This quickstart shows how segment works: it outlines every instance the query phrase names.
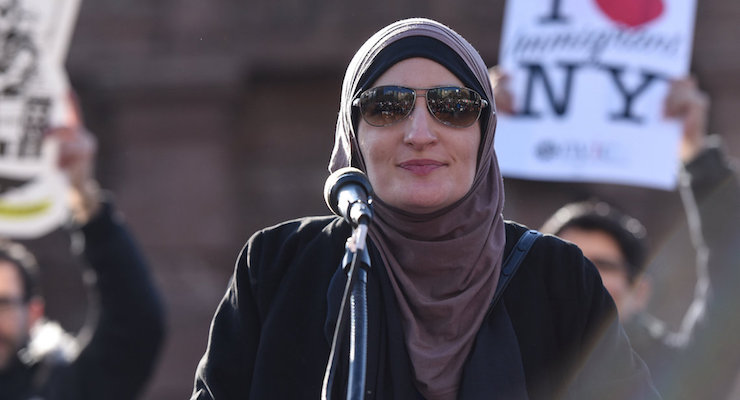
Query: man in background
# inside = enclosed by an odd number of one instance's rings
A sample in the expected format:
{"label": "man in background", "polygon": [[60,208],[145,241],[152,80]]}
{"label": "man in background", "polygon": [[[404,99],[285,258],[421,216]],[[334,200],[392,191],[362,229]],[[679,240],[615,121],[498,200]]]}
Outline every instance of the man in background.
{"label": "man in background", "polygon": [[21,245],[5,239],[0,240],[0,397],[5,400],[43,399],[48,400],[70,400],[135,399],[141,392],[155,365],[164,338],[164,311],[147,263],[114,207],[110,197],[101,190],[94,176],[94,160],[97,149],[95,138],[76,121],[66,127],[53,130],[48,135],[60,142],[59,166],[66,174],[70,182],[69,203],[72,219],[68,227],[79,254],[88,266],[83,280],[98,300],[89,306],[94,310],[88,322],[75,338],[56,323],[44,318],[44,303],[39,284],[39,268],[32,255]]}
{"label": "man in background", "polygon": [[[682,269],[695,269],[697,278],[693,301],[687,310],[677,331],[670,331],[665,323],[647,313],[654,283],[645,273],[648,258],[647,233],[642,223],[603,201],[592,200],[567,204],[555,212],[541,228],[544,233],[554,234],[579,246],[598,269],[604,284],[614,300],[633,347],[650,368],[656,386],[666,399],[727,399],[740,368],[740,351],[735,340],[740,324],[740,314],[736,308],[740,301],[740,216],[740,181],[737,173],[722,151],[719,136],[706,134],[709,99],[698,87],[694,79],[686,78],[672,82],[664,107],[666,117],[682,119],[683,133],[679,155],[682,162],[680,189],[692,241],[698,257],[672,267],[677,273]],[[509,77],[495,67],[489,71],[493,82],[497,111],[514,114],[512,95],[506,85]]]}

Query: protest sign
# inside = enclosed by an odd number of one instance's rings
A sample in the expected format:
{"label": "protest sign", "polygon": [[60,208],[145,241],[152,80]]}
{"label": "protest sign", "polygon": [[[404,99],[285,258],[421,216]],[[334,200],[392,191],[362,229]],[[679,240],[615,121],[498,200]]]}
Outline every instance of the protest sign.
{"label": "protest sign", "polygon": [[58,227],[67,217],[67,182],[57,167],[57,144],[51,140],[43,140],[48,127],[59,126],[68,122],[68,84],[64,66],[68,45],[77,15],[79,0],[0,0],[0,235],[21,238],[30,238],[43,235]]}
{"label": "protest sign", "polygon": [[506,2],[499,66],[510,75],[515,115],[499,114],[496,149],[504,176],[540,180],[607,182],[667,189],[675,188],[679,166],[678,149],[681,132],[680,122],[663,117],[663,103],[671,79],[687,76],[692,46],[695,0],[532,0]]}

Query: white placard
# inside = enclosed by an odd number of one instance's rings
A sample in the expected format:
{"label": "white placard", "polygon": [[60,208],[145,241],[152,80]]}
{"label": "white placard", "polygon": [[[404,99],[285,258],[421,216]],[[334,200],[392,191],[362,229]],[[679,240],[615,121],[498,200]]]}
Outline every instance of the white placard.
{"label": "white placard", "polygon": [[50,140],[42,140],[48,128],[69,123],[68,85],[64,62],[79,7],[79,0],[0,0],[0,235],[21,238],[31,238],[43,235],[58,227],[67,218],[67,182],[57,167],[57,144]]}
{"label": "white placard", "polygon": [[691,53],[695,12],[695,0],[509,0],[506,6],[499,64],[511,77],[510,86],[514,99],[515,115],[499,114],[496,142],[497,154],[504,176],[540,180],[607,182],[667,189],[675,188],[679,166],[678,149],[681,132],[680,122],[663,117],[663,102],[671,80],[687,75]]}

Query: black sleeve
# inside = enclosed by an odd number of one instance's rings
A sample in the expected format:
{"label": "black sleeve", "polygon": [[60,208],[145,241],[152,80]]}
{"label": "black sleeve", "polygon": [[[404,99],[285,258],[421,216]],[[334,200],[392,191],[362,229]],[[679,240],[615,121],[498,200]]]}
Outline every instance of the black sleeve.
{"label": "black sleeve", "polygon": [[684,185],[689,185],[698,203],[703,203],[714,193],[724,190],[729,190],[733,187],[737,190],[738,184],[737,175],[730,164],[728,159],[724,156],[719,138],[711,136],[708,140],[710,144],[704,149],[692,160],[685,165],[683,169],[686,174],[681,183]]}
{"label": "black sleeve", "polygon": [[[677,393],[667,393],[666,397],[687,399],[694,398],[724,398],[731,389],[740,368],[740,348],[736,344],[736,332],[740,331],[740,315],[735,307],[740,301],[740,252],[738,248],[740,233],[740,180],[737,172],[724,156],[718,142],[701,153],[691,162],[685,166],[686,179],[681,183],[691,190],[696,205],[684,204],[687,209],[698,208],[698,225],[706,253],[706,268],[709,278],[709,290],[703,315],[680,351],[680,362],[673,365],[665,386]],[[701,262],[701,255],[696,262]]]}
{"label": "black sleeve", "polygon": [[192,400],[211,400],[282,398],[291,399],[305,397],[307,393],[319,392],[329,347],[324,336],[327,288],[342,255],[343,245],[349,231],[349,224],[342,225],[342,234],[331,235],[335,225],[326,225],[341,220],[333,217],[320,218],[305,218],[286,222],[258,232],[251,237],[240,253],[225,295],[219,305],[212,321],[206,350],[196,370]]}
{"label": "black sleeve", "polygon": [[687,180],[681,183],[689,187],[698,207],[700,222],[701,233],[710,252],[709,266],[713,281],[719,281],[724,273],[729,273],[732,266],[738,265],[737,246],[737,239],[740,235],[740,178],[737,172],[723,155],[721,149],[715,146],[705,150],[694,160],[685,167]]}
{"label": "black sleeve", "polygon": [[77,389],[71,389],[72,385],[64,385],[78,394],[69,398],[88,399],[132,399],[137,397],[151,374],[164,338],[164,311],[162,303],[149,272],[149,265],[118,215],[113,212],[111,204],[106,202],[99,213],[79,230],[84,238],[83,257],[93,273],[85,276],[86,285],[90,285],[97,296],[96,303],[90,306],[95,308],[94,317],[82,330],[81,338],[87,330],[92,335],[71,364],[69,369],[71,376],[66,379],[68,383],[78,382]]}
{"label": "black sleeve", "polygon": [[233,275],[229,283],[226,293],[218,307],[211,324],[207,348],[197,368],[191,400],[220,400],[248,398],[250,390],[255,360],[260,334],[260,323],[250,277],[249,254],[253,254],[260,247],[261,239],[259,233],[251,239],[239,255]]}
{"label": "black sleeve", "polygon": [[[736,289],[740,281],[740,254],[737,250],[740,236],[740,178],[737,172],[723,155],[721,148],[717,145],[704,150],[700,155],[685,167],[686,178],[681,184],[692,192],[698,212],[698,227],[708,254],[707,263],[713,299],[729,301],[734,297],[734,301],[725,304],[735,304],[740,297]],[[688,210],[695,206],[693,204],[683,204]],[[684,203],[690,201],[684,198]]]}

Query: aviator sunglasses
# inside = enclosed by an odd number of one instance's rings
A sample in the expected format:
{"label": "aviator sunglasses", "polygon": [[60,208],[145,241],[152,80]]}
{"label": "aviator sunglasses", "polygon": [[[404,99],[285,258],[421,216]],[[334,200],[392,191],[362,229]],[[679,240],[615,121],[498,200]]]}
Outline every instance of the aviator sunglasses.
{"label": "aviator sunglasses", "polygon": [[471,89],[460,87],[409,88],[401,86],[392,85],[374,87],[363,92],[353,101],[352,105],[358,107],[364,120],[372,126],[383,127],[391,125],[403,120],[409,116],[414,108],[417,96],[425,97],[428,110],[438,121],[445,125],[462,128],[471,126],[477,121],[483,108],[488,107],[488,102],[478,93]]}

